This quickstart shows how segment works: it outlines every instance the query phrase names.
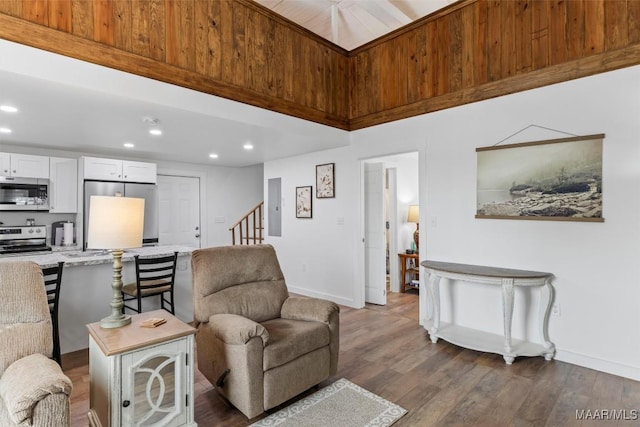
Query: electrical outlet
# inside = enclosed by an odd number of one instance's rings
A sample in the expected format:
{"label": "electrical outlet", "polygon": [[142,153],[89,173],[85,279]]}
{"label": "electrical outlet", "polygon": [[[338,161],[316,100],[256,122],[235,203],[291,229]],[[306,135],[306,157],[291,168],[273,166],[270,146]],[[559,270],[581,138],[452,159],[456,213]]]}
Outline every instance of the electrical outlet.
{"label": "electrical outlet", "polygon": [[556,316],[561,316],[561,308],[559,304],[554,304],[552,305],[551,314],[552,314]]}

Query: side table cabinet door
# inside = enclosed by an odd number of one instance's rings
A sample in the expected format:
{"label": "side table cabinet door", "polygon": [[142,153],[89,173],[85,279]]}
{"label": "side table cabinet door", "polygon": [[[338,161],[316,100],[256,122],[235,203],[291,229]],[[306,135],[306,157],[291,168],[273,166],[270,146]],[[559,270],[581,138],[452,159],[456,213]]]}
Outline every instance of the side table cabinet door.
{"label": "side table cabinet door", "polygon": [[122,355],[122,399],[120,403],[122,411],[122,426],[150,426],[181,426],[186,424],[187,414],[185,409],[187,397],[187,378],[186,365],[188,348],[186,339],[181,339]]}

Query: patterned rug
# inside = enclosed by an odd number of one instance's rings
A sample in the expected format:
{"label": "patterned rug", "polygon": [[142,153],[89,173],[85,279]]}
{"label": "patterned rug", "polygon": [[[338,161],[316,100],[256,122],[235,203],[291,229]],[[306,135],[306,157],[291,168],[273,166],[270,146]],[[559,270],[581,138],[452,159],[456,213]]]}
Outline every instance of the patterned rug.
{"label": "patterned rug", "polygon": [[379,427],[390,426],[408,412],[403,408],[382,398],[358,386],[343,378],[335,382],[273,414],[252,424],[251,427],[268,427],[272,426],[291,427],[360,427]]}

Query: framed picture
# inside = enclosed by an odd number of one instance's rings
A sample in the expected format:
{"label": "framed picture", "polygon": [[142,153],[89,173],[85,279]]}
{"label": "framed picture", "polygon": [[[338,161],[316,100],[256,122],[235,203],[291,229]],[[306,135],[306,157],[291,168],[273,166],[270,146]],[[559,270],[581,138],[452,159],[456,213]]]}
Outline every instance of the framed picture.
{"label": "framed picture", "polygon": [[316,165],[316,198],[335,198],[335,163],[327,163],[329,164]]}
{"label": "framed picture", "polygon": [[296,218],[312,218],[312,186],[303,186],[301,187],[296,187]]}
{"label": "framed picture", "polygon": [[602,155],[604,134],[592,135],[489,147],[477,148],[477,207],[476,218],[583,221],[602,222]]}

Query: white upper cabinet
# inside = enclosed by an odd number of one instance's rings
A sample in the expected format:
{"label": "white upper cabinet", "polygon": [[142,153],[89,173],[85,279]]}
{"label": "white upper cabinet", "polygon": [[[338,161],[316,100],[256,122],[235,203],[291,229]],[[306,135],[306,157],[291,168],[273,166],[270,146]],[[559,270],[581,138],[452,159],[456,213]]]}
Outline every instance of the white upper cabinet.
{"label": "white upper cabinet", "polygon": [[88,157],[84,157],[84,179],[108,180],[115,181],[122,181],[122,160]]}
{"label": "white upper cabinet", "polygon": [[10,155],[11,154],[7,153],[0,152],[0,176],[10,176]]}
{"label": "white upper cabinet", "polygon": [[9,153],[0,153],[0,175],[24,178],[36,178],[49,179],[49,157],[43,156],[21,154]]}
{"label": "white upper cabinet", "polygon": [[49,213],[77,213],[78,166],[77,159],[50,157],[49,160],[50,183],[49,192]]}
{"label": "white upper cabinet", "polygon": [[156,183],[157,179],[156,167],[155,163],[140,162],[123,160],[123,180],[126,181],[133,182]]}
{"label": "white upper cabinet", "polygon": [[84,179],[133,182],[156,183],[156,164],[152,163],[112,159],[88,157],[84,157]]}

